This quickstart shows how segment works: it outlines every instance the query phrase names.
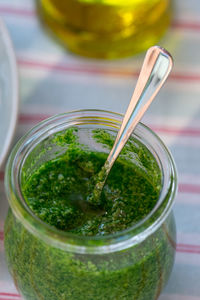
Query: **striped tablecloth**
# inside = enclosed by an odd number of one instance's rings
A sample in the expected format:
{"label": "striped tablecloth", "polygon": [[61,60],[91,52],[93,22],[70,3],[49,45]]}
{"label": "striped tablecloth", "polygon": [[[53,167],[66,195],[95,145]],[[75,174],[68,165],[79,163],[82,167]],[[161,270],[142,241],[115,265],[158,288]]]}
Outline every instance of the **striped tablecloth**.
{"label": "striped tablecloth", "polygon": [[[174,57],[175,65],[168,81],[142,121],[155,130],[171,150],[177,165],[179,176],[179,191],[174,208],[177,225],[178,237],[176,260],[170,280],[159,300],[195,300],[200,299],[200,149],[200,0],[175,0],[175,15],[173,23],[167,34],[160,44],[168,49]],[[0,0],[0,15],[6,23],[15,47],[19,70],[20,84],[20,96],[21,102],[19,120],[14,142],[37,122],[53,114],[81,108],[96,108],[124,112],[131,96],[144,55],[116,61],[105,61],[91,60],[78,57],[66,52],[49,37],[42,29],[39,24],[32,0]],[[20,300],[20,296],[16,290],[7,270],[4,259],[3,236],[3,225],[8,206],[4,191],[3,179],[4,175],[3,169],[0,173],[0,300]]]}

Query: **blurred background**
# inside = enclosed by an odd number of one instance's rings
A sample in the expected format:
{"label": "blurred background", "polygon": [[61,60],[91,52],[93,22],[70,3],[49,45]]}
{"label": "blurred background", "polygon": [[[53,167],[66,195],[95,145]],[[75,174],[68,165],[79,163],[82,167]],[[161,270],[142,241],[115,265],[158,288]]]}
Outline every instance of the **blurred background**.
{"label": "blurred background", "polygon": [[[200,273],[200,2],[196,0],[170,0],[134,1],[137,5],[130,9],[116,6],[114,0],[107,0],[110,4],[110,9],[95,4],[92,8],[88,4],[89,0],[82,5],[69,1],[40,1],[36,2],[32,0],[0,0],[0,16],[6,25],[14,46],[19,74],[20,99],[18,122],[13,140],[13,144],[32,127],[41,120],[55,114],[72,110],[88,108],[110,110],[115,112],[124,113],[131,97],[145,53],[145,49],[152,45],[157,44],[166,48],[172,55],[174,59],[174,68],[167,82],[144,117],[142,121],[155,131],[170,149],[177,165],[179,176],[179,191],[174,208],[177,225],[177,235],[178,239],[176,261],[170,280],[159,300],[195,300],[200,299],[200,287],[199,283]],[[0,176],[0,300],[10,299],[20,299],[5,266],[3,244],[3,224],[8,206],[3,187],[4,166],[2,166]],[[61,4],[54,10],[56,2]],[[126,1],[117,1],[125,5]],[[127,1],[129,8],[132,1]]]}

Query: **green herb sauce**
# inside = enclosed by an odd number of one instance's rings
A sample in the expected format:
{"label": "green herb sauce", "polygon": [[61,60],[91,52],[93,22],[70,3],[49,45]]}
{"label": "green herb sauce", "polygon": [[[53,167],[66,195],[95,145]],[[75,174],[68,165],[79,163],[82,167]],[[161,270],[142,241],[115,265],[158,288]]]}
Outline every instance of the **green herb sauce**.
{"label": "green herb sauce", "polygon": [[[43,221],[59,229],[81,236],[102,236],[114,233],[129,228],[149,214],[157,202],[162,184],[159,166],[150,152],[138,141],[131,138],[115,163],[108,177],[101,196],[100,205],[92,205],[87,197],[91,192],[94,185],[93,179],[103,166],[109,151],[114,141],[115,137],[111,132],[103,130],[93,130],[89,132],[90,139],[96,143],[93,149],[83,142],[80,136],[81,131],[76,128],[72,128],[53,136],[51,143],[66,150],[58,151],[56,157],[44,162],[30,174],[22,171],[22,193],[31,210]],[[73,299],[95,300],[124,299],[149,300],[157,298],[169,275],[173,264],[174,250],[171,240],[175,240],[174,218],[170,215],[163,226],[147,239],[138,245],[119,252],[99,255],[70,253],[47,244],[30,233],[25,228],[10,211],[5,226],[5,243],[8,265],[16,284],[26,299],[62,300]],[[97,145],[101,145],[102,151],[97,150]]]}
{"label": "green herb sauce", "polygon": [[[102,167],[106,159],[107,154],[105,153],[91,151],[79,143],[76,129],[70,128],[63,134],[56,137],[54,142],[61,144],[69,144],[67,151],[58,157],[43,164],[32,175],[22,187],[24,197],[29,206],[39,218],[51,225],[59,229],[81,235],[102,235],[114,233],[120,231],[129,227],[143,218],[151,211],[157,201],[161,185],[161,177],[159,168],[155,160],[152,156],[146,149],[142,151],[138,148],[138,144],[129,143],[129,148],[132,146],[134,153],[138,152],[138,158],[146,167],[142,170],[128,159],[122,157],[115,163],[107,180],[101,196],[101,204],[97,207],[91,205],[91,202],[87,202],[87,197],[94,189],[92,180]],[[97,130],[93,132],[93,138],[102,144],[111,147],[113,142],[113,138],[107,131]]]}

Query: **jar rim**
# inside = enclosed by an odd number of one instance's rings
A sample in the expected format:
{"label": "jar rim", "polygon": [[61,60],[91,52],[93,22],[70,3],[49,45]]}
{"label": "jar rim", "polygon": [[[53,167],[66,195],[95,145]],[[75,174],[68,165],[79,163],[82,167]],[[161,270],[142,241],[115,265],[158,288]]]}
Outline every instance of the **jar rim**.
{"label": "jar rim", "polygon": [[[5,175],[5,187],[8,200],[13,213],[26,228],[29,231],[38,237],[54,246],[70,252],[79,253],[90,253],[94,254],[114,252],[128,248],[141,242],[158,229],[163,223],[171,211],[174,200],[177,190],[177,176],[176,167],[172,157],[168,149],[157,135],[149,128],[141,123],[137,125],[132,135],[138,139],[141,134],[145,135],[146,141],[151,149],[153,155],[156,155],[160,162],[163,175],[163,183],[160,195],[157,203],[148,215],[140,221],[127,229],[111,234],[103,236],[81,236],[60,230],[46,223],[37,217],[29,207],[22,195],[19,182],[20,172],[20,163],[27,154],[25,150],[32,145],[33,147],[35,142],[41,135],[43,131],[51,135],[56,126],[65,125],[71,126],[82,125],[95,120],[101,123],[114,128],[119,128],[122,120],[123,115],[109,111],[88,109],[86,110],[80,110],[72,111],[56,115],[39,123],[20,139],[13,149],[8,160]],[[158,150],[162,153],[158,154]],[[144,145],[144,140],[141,140]]]}

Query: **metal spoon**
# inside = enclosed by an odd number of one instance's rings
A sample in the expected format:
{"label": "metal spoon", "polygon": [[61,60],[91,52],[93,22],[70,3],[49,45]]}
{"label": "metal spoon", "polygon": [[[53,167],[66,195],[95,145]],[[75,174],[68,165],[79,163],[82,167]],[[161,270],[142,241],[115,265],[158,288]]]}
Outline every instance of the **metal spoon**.
{"label": "metal spoon", "polygon": [[114,144],[110,152],[104,165],[100,171],[95,178],[95,183],[93,192],[89,195],[88,200],[91,204],[96,205],[100,205],[100,199],[101,193],[108,175],[114,163],[136,126],[155,97],[158,92],[167,78],[171,70],[173,65],[173,61],[171,55],[164,49],[158,46],[153,46],[147,51],[138,80],[127,110],[125,114]]}

